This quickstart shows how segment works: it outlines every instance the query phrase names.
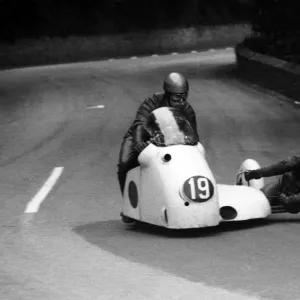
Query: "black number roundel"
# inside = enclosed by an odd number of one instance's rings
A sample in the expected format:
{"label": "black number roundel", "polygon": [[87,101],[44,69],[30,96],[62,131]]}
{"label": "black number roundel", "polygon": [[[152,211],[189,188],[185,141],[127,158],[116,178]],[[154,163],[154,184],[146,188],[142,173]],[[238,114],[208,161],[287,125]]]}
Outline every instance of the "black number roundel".
{"label": "black number roundel", "polygon": [[204,202],[209,200],[214,194],[214,187],[211,181],[207,178],[203,176],[193,176],[195,177],[191,177],[184,182],[183,191],[186,197],[191,200],[197,202]]}

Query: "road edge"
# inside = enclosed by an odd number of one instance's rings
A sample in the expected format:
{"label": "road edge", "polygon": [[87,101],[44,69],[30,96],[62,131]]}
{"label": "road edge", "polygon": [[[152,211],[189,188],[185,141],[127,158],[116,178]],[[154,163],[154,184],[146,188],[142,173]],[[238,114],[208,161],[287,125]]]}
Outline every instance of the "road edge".
{"label": "road edge", "polygon": [[287,100],[293,102],[297,107],[300,103],[298,100],[300,95],[300,86],[299,82],[300,78],[300,66],[291,63],[280,59],[255,52],[244,46],[242,42],[241,44],[236,45],[234,49],[236,57],[237,74],[243,79],[255,85],[267,92],[272,94],[283,100]]}

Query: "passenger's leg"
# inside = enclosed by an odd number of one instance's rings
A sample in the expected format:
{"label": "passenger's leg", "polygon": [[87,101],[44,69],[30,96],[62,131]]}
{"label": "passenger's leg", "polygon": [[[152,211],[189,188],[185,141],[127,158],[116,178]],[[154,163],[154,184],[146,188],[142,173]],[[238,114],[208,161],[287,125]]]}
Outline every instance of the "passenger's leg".
{"label": "passenger's leg", "polygon": [[277,196],[281,193],[281,186],[278,180],[277,181],[266,184],[262,189],[261,187],[261,190],[265,195],[269,201],[271,206],[278,205],[278,200]]}

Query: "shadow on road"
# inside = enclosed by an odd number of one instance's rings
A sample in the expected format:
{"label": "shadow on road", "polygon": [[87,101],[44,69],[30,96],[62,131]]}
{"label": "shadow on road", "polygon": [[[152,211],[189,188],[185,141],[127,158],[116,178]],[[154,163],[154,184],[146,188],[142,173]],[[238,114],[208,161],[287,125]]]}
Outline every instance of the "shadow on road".
{"label": "shadow on road", "polygon": [[[213,228],[173,231],[146,224],[140,224],[136,226],[131,226],[124,224],[119,220],[115,220],[86,224],[73,228],[76,233],[88,242],[104,250],[136,263],[144,264],[187,279],[196,282],[201,282],[231,290],[242,290],[248,293],[267,297],[271,296],[280,299],[288,299],[300,292],[299,288],[293,288],[290,293],[286,293],[285,286],[286,282],[297,285],[297,280],[300,269],[294,262],[297,258],[296,252],[286,246],[292,241],[285,241],[276,231],[280,229],[286,230],[287,226],[294,225],[300,221],[293,216],[283,218],[274,216],[274,218],[234,223],[225,223]],[[286,277],[283,283],[281,277]],[[300,242],[294,241],[300,246]],[[298,246],[293,245],[293,249]]]}

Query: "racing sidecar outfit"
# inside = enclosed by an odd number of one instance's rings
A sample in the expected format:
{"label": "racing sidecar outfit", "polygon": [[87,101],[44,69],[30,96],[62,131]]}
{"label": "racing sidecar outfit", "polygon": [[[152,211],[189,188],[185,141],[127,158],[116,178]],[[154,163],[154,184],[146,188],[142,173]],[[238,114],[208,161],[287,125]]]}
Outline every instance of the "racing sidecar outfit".
{"label": "racing sidecar outfit", "polygon": [[[138,110],[134,121],[131,126],[126,133],[123,140],[119,156],[118,171],[118,178],[122,194],[123,194],[126,177],[127,172],[131,169],[135,168],[138,164],[137,158],[139,154],[143,149],[147,145],[146,142],[149,137],[147,133],[144,129],[144,125],[150,113],[156,109],[162,107],[170,107],[172,106],[166,93],[162,92],[163,93],[156,93],[149,97],[142,103]],[[180,109],[187,118],[196,134],[197,134],[197,129],[196,116],[194,111],[190,104],[186,100]]]}

